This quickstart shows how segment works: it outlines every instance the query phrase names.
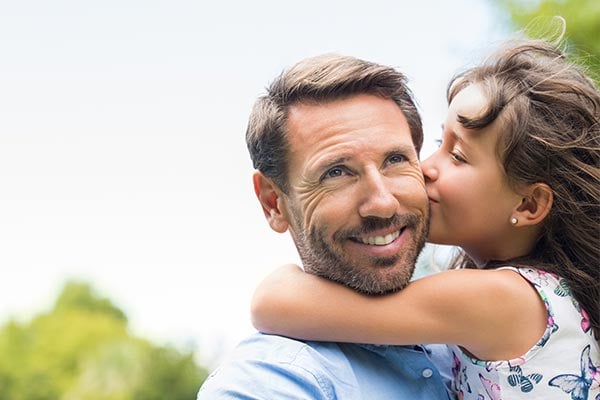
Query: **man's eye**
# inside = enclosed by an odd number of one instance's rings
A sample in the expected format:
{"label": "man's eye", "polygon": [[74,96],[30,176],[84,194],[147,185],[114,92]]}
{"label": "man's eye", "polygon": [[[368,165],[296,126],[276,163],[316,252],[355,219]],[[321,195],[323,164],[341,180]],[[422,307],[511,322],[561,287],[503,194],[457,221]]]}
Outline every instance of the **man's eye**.
{"label": "man's eye", "polygon": [[388,162],[392,164],[401,163],[406,161],[408,159],[404,156],[399,154],[394,154],[396,155],[392,155],[388,158]]}
{"label": "man's eye", "polygon": [[345,174],[345,170],[341,167],[334,167],[330,169],[323,175],[323,179],[339,177]]}

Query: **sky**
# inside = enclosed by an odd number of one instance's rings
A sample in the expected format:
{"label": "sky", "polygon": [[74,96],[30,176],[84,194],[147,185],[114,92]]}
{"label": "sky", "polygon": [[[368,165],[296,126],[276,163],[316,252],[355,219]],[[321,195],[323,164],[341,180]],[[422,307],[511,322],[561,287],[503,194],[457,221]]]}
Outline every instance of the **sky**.
{"label": "sky", "polygon": [[483,0],[434,1],[384,0],[225,1],[221,2],[169,0],[39,1],[0,1],[0,269],[0,322],[13,318],[24,321],[48,309],[67,280],[89,281],[100,295],[107,296],[129,316],[132,332],[156,341],[196,349],[203,363],[214,366],[239,340],[254,330],[249,321],[249,302],[254,288],[269,271],[286,262],[299,262],[290,236],[271,232],[254,197],[251,181],[252,168],[243,138],[251,106],[270,81],[284,69],[302,58],[328,52],[350,55],[396,67],[407,75],[424,120],[425,137],[424,158],[433,151],[445,110],[445,88],[451,76],[480,59],[491,46],[511,34],[506,18]]}

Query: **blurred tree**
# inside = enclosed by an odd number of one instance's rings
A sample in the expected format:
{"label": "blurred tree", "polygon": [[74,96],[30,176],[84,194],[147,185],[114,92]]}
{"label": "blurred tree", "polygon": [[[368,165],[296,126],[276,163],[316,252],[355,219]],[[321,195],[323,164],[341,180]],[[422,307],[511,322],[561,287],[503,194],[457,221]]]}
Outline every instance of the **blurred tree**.
{"label": "blurred tree", "polygon": [[9,322],[0,331],[0,400],[159,400],[174,400],[193,399],[208,372],[196,364],[192,353],[179,352],[176,348],[154,345],[146,340],[132,336],[127,329],[127,319],[124,313],[107,299],[99,297],[87,284],[73,282],[66,285],[50,312],[36,316],[28,323]]}
{"label": "blurred tree", "polygon": [[513,22],[517,27],[530,27],[535,24],[536,18],[543,19],[561,15],[566,21],[566,38],[570,49],[574,54],[578,63],[586,66],[598,85],[600,82],[600,1],[596,0],[495,0],[502,8],[508,11]]}

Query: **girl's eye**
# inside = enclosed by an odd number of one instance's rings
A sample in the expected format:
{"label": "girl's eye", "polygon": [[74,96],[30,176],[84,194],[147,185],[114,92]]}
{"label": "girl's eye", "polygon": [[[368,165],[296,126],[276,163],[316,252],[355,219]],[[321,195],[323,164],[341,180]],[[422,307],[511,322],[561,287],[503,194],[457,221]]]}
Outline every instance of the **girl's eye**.
{"label": "girl's eye", "polygon": [[465,163],[467,162],[465,158],[460,155],[459,153],[455,152],[450,152],[450,157],[451,155],[452,160],[461,163]]}

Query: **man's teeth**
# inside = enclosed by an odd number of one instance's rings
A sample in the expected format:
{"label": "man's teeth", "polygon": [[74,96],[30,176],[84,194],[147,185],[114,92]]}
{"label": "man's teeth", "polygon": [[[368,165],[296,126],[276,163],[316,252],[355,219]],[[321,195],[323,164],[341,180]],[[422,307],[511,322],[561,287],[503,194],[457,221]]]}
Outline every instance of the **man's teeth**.
{"label": "man's teeth", "polygon": [[399,236],[400,233],[401,232],[397,231],[384,236],[377,236],[362,238],[360,238],[360,241],[365,244],[374,245],[386,245],[391,243],[392,242]]}

